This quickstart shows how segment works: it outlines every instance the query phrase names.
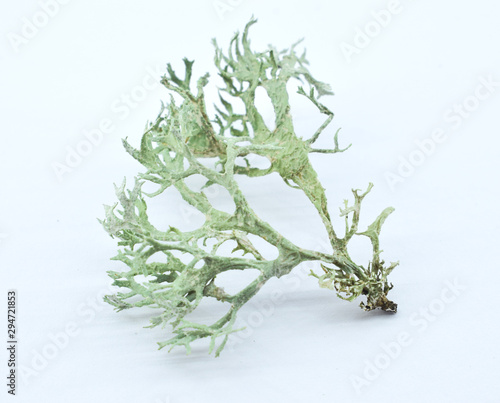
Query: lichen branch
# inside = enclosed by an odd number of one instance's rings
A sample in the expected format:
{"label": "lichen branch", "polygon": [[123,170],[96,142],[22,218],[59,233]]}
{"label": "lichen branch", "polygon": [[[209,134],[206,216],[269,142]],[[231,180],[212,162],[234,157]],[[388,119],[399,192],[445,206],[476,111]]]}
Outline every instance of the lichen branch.
{"label": "lichen branch", "polygon": [[[345,203],[340,215],[345,217],[345,236],[340,238],[333,227],[328,208],[325,191],[309,159],[309,153],[340,153],[348,149],[339,147],[338,129],[334,136],[334,149],[319,149],[311,147],[334,118],[333,112],[317,100],[320,96],[332,94],[330,87],[312,77],[304,54],[296,54],[297,43],[281,52],[272,47],[262,52],[254,52],[250,47],[249,28],[257,21],[253,19],[246,26],[242,35],[236,34],[231,40],[226,55],[215,42],[215,64],[224,85],[219,91],[219,102],[211,119],[207,114],[204,89],[208,82],[208,74],[201,76],[196,83],[196,94],[192,92],[193,61],[184,58],[184,78],[179,77],[169,63],[162,82],[169,91],[180,96],[181,102],[177,103],[171,94],[169,103],[163,104],[155,121],[147,126],[138,148],[134,148],[127,140],[123,140],[124,149],[146,169],[137,176],[132,189],[127,189],[125,182],[115,188],[118,203],[105,207],[105,217],[101,223],[110,236],[117,239],[120,249],[114,259],[122,262],[128,270],[107,272],[120,291],[104,299],[118,310],[147,306],[162,311],[151,319],[150,327],[170,325],[175,336],[159,344],[160,348],[182,346],[189,352],[193,341],[203,338],[210,338],[210,350],[218,356],[232,333],[238,330],[234,326],[238,310],[255,295],[269,279],[286,275],[303,261],[320,261],[324,272],[321,276],[313,273],[322,287],[334,289],[341,298],[352,300],[364,294],[367,302],[360,305],[365,311],[378,308],[394,312],[397,306],[386,298],[391,287],[386,278],[398,263],[386,266],[380,258],[380,229],[393,209],[388,207],[363,233],[358,230],[362,202],[373,186],[363,193],[353,189],[354,204]],[[316,210],[324,225],[332,250],[328,253],[309,250],[297,246],[256,215],[238,185],[237,175],[257,178],[277,172],[286,184],[305,194]],[[149,221],[147,199],[156,197],[169,188],[178,191],[184,201],[205,216],[205,222],[193,231],[183,231],[173,226],[161,231]],[[293,79],[303,82],[298,92],[309,99],[327,119],[307,141],[296,134],[291,115],[287,83]],[[230,306],[227,313],[211,325],[193,323],[186,317],[198,307],[203,298],[213,298]],[[224,290],[217,276],[229,271],[252,269],[259,271],[258,277],[233,296]],[[367,236],[371,242],[374,255],[366,268],[350,259],[347,247],[354,235]],[[224,187],[237,207],[232,214],[215,208],[204,191],[213,185]],[[269,130],[255,104],[256,91],[260,86],[270,97],[275,115],[275,129]],[[258,237],[276,248],[277,258],[267,261],[250,236]],[[238,165],[238,157],[246,158],[251,153],[268,159],[270,166],[264,169],[252,165],[247,158],[245,166]],[[199,190],[192,189],[185,181],[194,175],[205,177],[205,185]],[[234,113],[232,97],[240,98],[245,108],[243,113]],[[142,190],[145,181],[157,185],[156,190],[147,193]],[[234,246],[229,256],[220,255],[221,249],[230,243]],[[215,160],[213,166],[206,163],[208,157]]]}

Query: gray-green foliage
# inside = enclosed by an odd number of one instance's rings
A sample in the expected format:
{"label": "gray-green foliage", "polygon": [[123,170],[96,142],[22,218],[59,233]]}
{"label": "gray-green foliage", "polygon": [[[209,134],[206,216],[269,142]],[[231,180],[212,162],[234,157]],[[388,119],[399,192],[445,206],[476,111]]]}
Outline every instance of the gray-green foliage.
{"label": "gray-green foliage", "polygon": [[[397,306],[386,298],[391,287],[386,278],[397,264],[386,265],[380,260],[379,235],[381,226],[393,209],[388,207],[364,232],[358,232],[361,203],[373,185],[364,193],[354,189],[354,204],[346,203],[340,214],[345,217],[345,235],[341,238],[334,230],[327,206],[325,192],[309,159],[309,153],[338,153],[346,150],[339,147],[337,131],[332,149],[315,149],[314,143],[333,117],[333,113],[317,99],[321,96],[331,94],[330,87],[311,76],[305,54],[298,56],[295,44],[290,49],[279,51],[271,47],[263,52],[251,51],[248,30],[255,20],[250,20],[241,37],[238,33],[233,37],[226,55],[215,42],[215,64],[225,86],[219,89],[220,105],[213,119],[208,116],[205,105],[204,88],[208,83],[208,73],[200,78],[195,86],[191,84],[192,62],[184,58],[185,74],[181,79],[169,64],[162,82],[165,88],[181,96],[182,102],[177,104],[173,96],[144,134],[139,148],[135,149],[125,139],[124,144],[127,151],[147,169],[137,176],[133,189],[127,190],[124,184],[116,189],[120,207],[106,205],[106,218],[101,222],[108,233],[119,240],[120,250],[114,259],[121,261],[129,268],[122,272],[109,272],[116,286],[128,290],[105,298],[119,310],[145,306],[161,309],[161,314],[152,318],[152,326],[171,324],[175,335],[169,340],[159,343],[160,347],[184,345],[189,353],[191,341],[207,337],[211,339],[210,350],[219,355],[231,333],[237,331],[234,326],[238,310],[271,278],[284,276],[303,261],[320,261],[325,274],[318,276],[320,286],[334,289],[341,298],[352,300],[364,294],[368,300],[360,306],[367,311],[378,308],[395,312]],[[314,206],[326,229],[332,249],[331,254],[302,249],[284,237],[255,214],[238,186],[236,175],[259,177],[277,172],[288,185],[304,193]],[[176,188],[184,200],[206,217],[204,224],[196,230],[185,232],[171,226],[166,232],[158,230],[148,219],[146,198],[154,197],[171,187]],[[291,79],[299,79],[306,86],[299,88],[298,93],[310,100],[327,119],[306,141],[296,135],[291,117],[287,82]],[[232,214],[214,208],[203,191],[193,191],[184,181],[192,175],[202,175],[206,180],[206,186],[219,185],[228,191],[236,207]],[[203,298],[213,298],[230,304],[228,312],[211,326],[186,321],[185,316],[195,310]],[[260,275],[237,294],[229,294],[217,285],[217,276],[228,270],[258,269]],[[347,250],[347,244],[355,234],[369,237],[373,247],[373,259],[366,268],[352,261]],[[269,129],[255,106],[255,94],[258,87],[264,88],[272,102],[276,118],[274,131]],[[249,239],[248,233],[260,237],[278,249],[278,258],[267,261]],[[252,154],[267,158],[270,164],[268,169],[255,168],[247,158],[244,167],[235,162],[238,157],[246,157]],[[237,246],[230,257],[218,255],[219,247],[232,240]],[[245,106],[245,114],[235,114],[230,98],[239,98]],[[157,185],[158,190],[150,195],[142,191],[141,186],[147,181]],[[174,255],[173,250],[190,256],[187,265]],[[143,284],[135,280],[139,274],[154,279]],[[203,162],[207,157],[218,160],[213,169]],[[150,262],[150,257],[162,253],[164,262]],[[211,250],[202,247],[208,240],[215,244]]]}

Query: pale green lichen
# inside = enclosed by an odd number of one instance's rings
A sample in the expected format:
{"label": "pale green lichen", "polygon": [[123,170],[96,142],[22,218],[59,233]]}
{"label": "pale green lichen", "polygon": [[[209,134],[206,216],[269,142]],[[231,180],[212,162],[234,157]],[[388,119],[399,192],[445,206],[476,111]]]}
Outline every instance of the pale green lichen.
{"label": "pale green lichen", "polygon": [[[346,150],[339,147],[337,130],[333,149],[319,149],[312,146],[333,117],[333,113],[317,99],[322,95],[331,94],[330,86],[311,77],[305,55],[296,55],[296,44],[282,52],[271,47],[263,52],[251,51],[248,30],[255,20],[250,20],[242,35],[235,34],[225,55],[215,42],[215,64],[225,86],[219,89],[221,105],[212,121],[207,114],[203,89],[208,83],[208,73],[199,79],[194,93],[191,86],[192,62],[184,58],[185,76],[180,79],[169,64],[161,83],[183,99],[178,105],[172,96],[167,106],[163,106],[155,122],[148,125],[138,150],[124,140],[125,149],[148,170],[137,177],[134,188],[126,191],[125,184],[115,188],[120,206],[106,206],[106,216],[102,223],[107,232],[118,239],[121,249],[115,259],[128,265],[128,271],[110,273],[115,285],[130,290],[104,298],[119,310],[144,306],[162,309],[162,313],[151,319],[152,326],[171,324],[175,337],[160,343],[160,347],[184,345],[189,353],[191,341],[207,337],[211,339],[210,350],[219,355],[234,327],[237,312],[270,278],[284,276],[303,261],[320,261],[325,274],[317,276],[320,286],[334,289],[340,297],[349,301],[366,294],[367,302],[360,305],[365,310],[381,309],[395,313],[397,306],[386,298],[391,287],[386,278],[398,263],[387,266],[380,259],[379,238],[381,226],[393,209],[388,207],[364,232],[358,232],[361,203],[372,187],[362,194],[354,190],[354,204],[340,210],[346,221],[345,236],[339,237],[333,227],[328,210],[325,192],[309,159],[309,153],[338,153]],[[255,214],[238,186],[235,175],[256,177],[276,172],[288,185],[304,193],[314,206],[324,224],[332,249],[332,254],[303,249],[293,244]],[[148,219],[146,197],[154,197],[173,186],[186,202],[205,215],[205,223],[196,230],[185,232],[171,226],[166,232],[158,230]],[[300,87],[298,93],[309,99],[328,118],[308,140],[296,136],[291,116],[287,84],[291,78],[301,80],[307,88]],[[228,191],[236,207],[232,214],[214,208],[203,191],[193,191],[184,181],[192,175],[201,175],[206,178],[206,187],[218,184]],[[206,296],[231,304],[228,313],[211,325],[192,323],[185,319]],[[217,285],[217,275],[228,270],[258,269],[260,275],[237,294],[229,294]],[[354,235],[368,236],[373,246],[373,257],[367,268],[352,262],[346,246]],[[254,103],[257,87],[263,87],[271,99],[276,119],[274,130],[269,130]],[[248,238],[248,233],[260,237],[278,249],[278,258],[267,261]],[[267,158],[270,164],[266,170],[254,167],[247,158],[245,166],[238,165],[235,160],[253,154]],[[242,251],[244,255],[218,256],[219,247],[232,240],[237,246],[233,252]],[[245,105],[245,114],[236,114],[227,98],[238,97]],[[145,181],[155,183],[159,189],[149,195],[140,189]],[[174,256],[173,251],[184,253],[191,259],[187,264]],[[152,255],[163,254],[164,262],[148,262]],[[215,169],[201,162],[207,158],[216,158]],[[135,280],[139,274],[153,279],[144,283]],[[209,239],[216,242],[211,250],[202,247]],[[219,336],[223,340],[216,346]]]}

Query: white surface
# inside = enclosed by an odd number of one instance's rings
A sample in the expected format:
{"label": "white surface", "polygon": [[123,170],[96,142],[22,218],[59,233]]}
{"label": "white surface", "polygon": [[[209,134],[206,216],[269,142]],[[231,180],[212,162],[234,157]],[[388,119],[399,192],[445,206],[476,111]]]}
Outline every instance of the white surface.
{"label": "white surface", "polygon": [[[41,5],[32,0],[2,6],[1,97],[0,181],[2,188],[0,227],[0,300],[5,301],[9,287],[19,292],[19,364],[30,369],[43,352],[56,356],[19,381],[17,402],[257,402],[445,402],[500,402],[498,285],[500,276],[498,264],[499,226],[498,201],[500,86],[493,89],[458,127],[444,117],[450,107],[466,100],[484,79],[500,80],[498,4],[491,1],[403,1],[390,23],[348,62],[341,50],[342,42],[352,44],[357,29],[375,20],[371,13],[387,7],[387,2],[359,1],[353,6],[339,1],[235,1],[220,19],[212,1],[72,1],[62,7],[35,36],[15,52],[6,35],[20,32],[24,18],[32,19]],[[235,30],[241,29],[253,13],[260,20],[250,33],[254,49],[272,43],[281,49],[303,36],[315,78],[331,83],[336,95],[324,100],[336,113],[335,120],[323,136],[322,145],[329,145],[335,129],[342,126],[341,144],[354,143],[347,154],[312,158],[326,190],[333,216],[352,187],[365,188],[370,180],[377,186],[364,203],[362,225],[366,226],[385,207],[392,204],[397,210],[386,222],[381,236],[385,259],[402,261],[391,277],[395,287],[390,296],[400,305],[397,316],[365,312],[317,286],[315,279],[301,275],[310,267],[296,268],[289,278],[270,281],[240,313],[240,320],[255,323],[216,359],[206,354],[206,343],[196,343],[190,357],[181,349],[156,351],[156,342],[169,338],[168,330],[141,328],[148,323],[148,310],[116,313],[100,300],[109,283],[105,271],[117,266],[108,260],[117,248],[95,219],[103,216],[102,204],[115,202],[112,183],[134,175],[140,167],[122,150],[120,139],[128,136],[135,145],[147,120],[155,117],[166,92],[157,86],[127,115],[119,98],[130,93],[159,65],[157,79],[168,61],[178,69],[184,56],[195,59],[195,76],[212,71],[212,36],[225,46]],[[324,234],[310,206],[290,189],[271,178],[245,184],[245,189],[257,212],[291,239],[304,246],[317,247]],[[102,119],[110,119],[117,128],[59,182],[51,165],[65,160],[68,147],[75,147],[85,138],[83,132],[98,127]],[[437,128],[444,128],[447,137],[415,172],[391,190],[385,176],[388,171],[397,172],[400,156],[406,158],[416,149],[415,140],[427,139]],[[323,118],[312,108],[296,109],[297,130],[305,136],[312,134]],[[188,225],[190,221],[175,198],[165,204],[167,218]],[[51,337],[69,327],[77,328],[69,342],[51,352]],[[400,338],[410,342],[385,363],[383,347]],[[199,319],[216,319],[220,312],[200,306]],[[370,379],[357,394],[351,379],[368,375]],[[448,282],[456,282],[466,288],[453,297]],[[269,305],[275,289],[283,290],[282,301]],[[363,374],[370,365],[387,366],[378,373]],[[0,359],[2,379],[7,372],[5,350]],[[421,310],[443,311],[425,320]],[[359,257],[365,257],[367,244],[359,243]],[[7,401],[4,385],[0,401]],[[6,318],[3,302],[0,317]],[[7,324],[0,323],[2,335]]]}

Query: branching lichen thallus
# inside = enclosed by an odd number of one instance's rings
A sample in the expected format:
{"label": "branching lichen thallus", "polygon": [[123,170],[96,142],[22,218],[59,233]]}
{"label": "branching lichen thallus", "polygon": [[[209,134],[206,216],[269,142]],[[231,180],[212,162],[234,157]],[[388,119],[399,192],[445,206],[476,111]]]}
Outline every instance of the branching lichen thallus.
{"label": "branching lichen thallus", "polygon": [[[234,326],[238,310],[257,293],[270,278],[284,276],[303,261],[320,261],[323,275],[311,274],[318,278],[320,286],[335,290],[339,297],[351,301],[364,294],[367,301],[359,305],[366,311],[378,308],[395,313],[397,305],[386,298],[391,287],[386,278],[398,263],[386,264],[380,259],[379,238],[381,227],[393,208],[386,208],[364,232],[358,232],[361,203],[372,187],[365,192],[353,190],[354,201],[350,206],[347,200],[340,216],[345,217],[345,234],[341,238],[334,229],[327,207],[325,192],[309,159],[309,153],[341,153],[336,131],[333,149],[315,149],[314,143],[333,118],[333,113],[317,99],[331,93],[330,87],[311,76],[305,54],[298,56],[295,45],[281,52],[272,47],[262,52],[251,51],[248,30],[256,21],[251,19],[241,36],[237,33],[231,41],[226,55],[215,42],[215,64],[224,86],[219,88],[220,102],[212,121],[208,116],[205,103],[204,88],[208,83],[208,74],[199,78],[193,93],[191,82],[193,62],[184,58],[185,76],[180,79],[169,64],[161,83],[172,92],[168,105],[164,105],[155,121],[149,124],[137,150],[124,140],[125,149],[147,169],[138,175],[133,189],[127,190],[125,184],[115,188],[119,203],[106,207],[106,217],[101,223],[111,236],[119,239],[120,250],[114,259],[125,263],[128,271],[108,273],[123,291],[104,298],[119,310],[145,306],[160,309],[160,313],[151,319],[151,327],[170,324],[175,335],[167,341],[159,343],[160,347],[184,345],[189,353],[191,341],[202,338],[210,338],[210,350],[219,355],[231,333],[238,330]],[[279,174],[286,184],[304,193],[314,206],[326,229],[332,253],[322,253],[298,247],[257,216],[238,186],[235,176],[261,177],[273,173]],[[205,222],[197,229],[185,232],[173,227],[163,231],[154,226],[148,218],[146,199],[156,197],[170,187],[175,188],[186,202],[205,216]],[[306,87],[299,87],[298,93],[310,100],[327,119],[306,141],[296,135],[292,120],[287,85],[290,79],[299,79]],[[213,207],[203,190],[194,190],[184,181],[192,175],[201,175],[207,180],[204,187],[220,186],[226,189],[235,203],[235,212],[228,213]],[[196,309],[203,298],[214,298],[228,305],[228,313],[211,325],[190,322],[184,317]],[[231,295],[217,285],[217,276],[228,270],[258,269],[259,276],[239,292]],[[356,235],[369,237],[373,248],[373,256],[367,267],[354,263],[347,250],[348,242]],[[256,90],[260,87],[266,91],[273,105],[276,120],[274,131],[268,128],[255,105]],[[253,235],[262,238],[278,250],[275,260],[266,260],[249,238]],[[264,169],[253,166],[248,157],[253,154],[264,157],[269,161],[269,167]],[[236,246],[229,257],[218,253],[220,246],[230,241]],[[144,182],[150,182],[158,188],[152,194],[141,190]],[[245,113],[236,113],[233,108],[235,98],[242,101]],[[147,282],[138,281],[137,276],[146,276]]]}

